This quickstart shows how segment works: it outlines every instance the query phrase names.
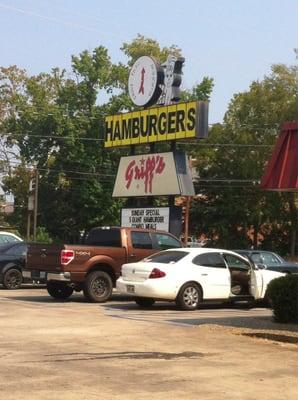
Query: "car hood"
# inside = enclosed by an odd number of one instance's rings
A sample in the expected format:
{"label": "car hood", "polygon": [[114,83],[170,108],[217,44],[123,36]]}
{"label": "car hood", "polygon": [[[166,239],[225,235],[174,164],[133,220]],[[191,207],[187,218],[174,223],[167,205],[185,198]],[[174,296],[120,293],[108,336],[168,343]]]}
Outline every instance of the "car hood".
{"label": "car hood", "polygon": [[262,274],[266,281],[269,281],[273,279],[278,278],[282,276],[285,276],[286,274],[281,272],[275,271],[273,271],[269,269],[264,269],[260,271],[262,271]]}
{"label": "car hood", "polygon": [[298,270],[298,263],[294,262],[285,262],[281,264],[282,266],[287,267],[297,268]]}

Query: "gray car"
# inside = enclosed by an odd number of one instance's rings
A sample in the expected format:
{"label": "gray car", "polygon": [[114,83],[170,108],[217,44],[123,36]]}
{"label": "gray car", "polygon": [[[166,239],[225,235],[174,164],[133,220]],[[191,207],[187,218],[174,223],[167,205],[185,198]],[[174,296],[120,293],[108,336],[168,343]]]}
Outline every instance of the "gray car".
{"label": "gray car", "polygon": [[259,268],[262,269],[267,269],[271,270],[290,274],[293,273],[298,273],[298,263],[294,262],[288,262],[279,255],[273,252],[262,250],[233,250],[236,252],[244,256],[245,256]]}

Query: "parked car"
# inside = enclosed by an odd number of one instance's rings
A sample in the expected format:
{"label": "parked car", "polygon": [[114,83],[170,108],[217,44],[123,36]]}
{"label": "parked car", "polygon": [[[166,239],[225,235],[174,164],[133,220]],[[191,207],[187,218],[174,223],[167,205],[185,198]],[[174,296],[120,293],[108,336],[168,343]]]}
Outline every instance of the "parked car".
{"label": "parked car", "polygon": [[292,262],[288,262],[279,255],[273,252],[261,250],[233,250],[236,252],[247,257],[251,261],[260,269],[266,269],[285,273],[289,274],[294,273],[298,273],[298,263]]}
{"label": "parked car", "polygon": [[153,305],[156,300],[164,300],[175,301],[178,307],[185,310],[195,310],[203,300],[219,300],[228,301],[245,300],[249,301],[261,299],[265,297],[268,283],[273,279],[285,275],[275,271],[259,269],[246,258],[234,252],[226,250],[205,248],[179,248],[162,251],[137,263],[130,263],[122,265],[121,275],[117,281],[117,288],[120,293],[134,296],[135,302],[144,307]]}
{"label": "parked car", "polygon": [[[190,235],[187,239],[186,247],[201,247],[205,246],[207,241],[206,240],[200,241],[198,241],[195,237],[191,236]],[[185,243],[185,238],[182,236],[180,239],[182,243]]]}
{"label": "parked car", "polygon": [[27,243],[18,241],[14,242],[0,245],[0,283],[7,289],[17,289],[21,287],[23,280],[22,273],[22,269],[25,264],[26,255],[27,249]]}
{"label": "parked car", "polygon": [[0,231],[0,245],[3,244],[7,243],[20,242],[24,240],[20,238],[20,237],[13,233],[4,231]]}

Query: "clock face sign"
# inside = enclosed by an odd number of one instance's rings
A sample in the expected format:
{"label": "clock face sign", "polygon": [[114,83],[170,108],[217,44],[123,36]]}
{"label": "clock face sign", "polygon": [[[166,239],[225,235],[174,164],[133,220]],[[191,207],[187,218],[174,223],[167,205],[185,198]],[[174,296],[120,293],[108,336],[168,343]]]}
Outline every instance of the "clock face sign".
{"label": "clock face sign", "polygon": [[158,98],[160,94],[159,81],[159,70],[160,68],[154,59],[148,56],[141,56],[134,64],[130,72],[128,83],[129,94],[134,104],[138,106],[147,106],[153,104]]}

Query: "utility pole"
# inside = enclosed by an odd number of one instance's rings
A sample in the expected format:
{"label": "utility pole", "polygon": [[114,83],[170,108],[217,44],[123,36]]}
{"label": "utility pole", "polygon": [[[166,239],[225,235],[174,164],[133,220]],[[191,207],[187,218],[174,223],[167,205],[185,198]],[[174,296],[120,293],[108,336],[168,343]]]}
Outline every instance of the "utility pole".
{"label": "utility pole", "polygon": [[189,231],[189,217],[191,202],[192,197],[190,196],[186,196],[185,217],[184,215],[184,242],[186,246],[187,246]]}
{"label": "utility pole", "polygon": [[34,200],[34,204],[33,223],[33,241],[36,241],[36,236],[37,220],[38,202],[38,193],[39,177],[38,170],[36,167],[35,172],[35,183]]}
{"label": "utility pole", "polygon": [[30,239],[31,222],[31,214],[30,210],[28,210],[27,219],[27,233],[26,238],[27,236],[27,241],[31,240]]}
{"label": "utility pole", "polygon": [[31,223],[32,215],[34,210],[35,186],[35,178],[32,176],[30,179],[29,183],[28,194],[28,204],[27,208],[28,212],[27,217],[27,241],[30,241],[31,237]]}

